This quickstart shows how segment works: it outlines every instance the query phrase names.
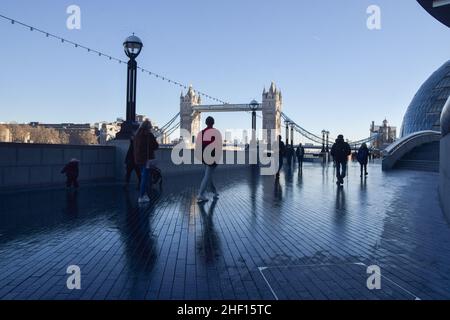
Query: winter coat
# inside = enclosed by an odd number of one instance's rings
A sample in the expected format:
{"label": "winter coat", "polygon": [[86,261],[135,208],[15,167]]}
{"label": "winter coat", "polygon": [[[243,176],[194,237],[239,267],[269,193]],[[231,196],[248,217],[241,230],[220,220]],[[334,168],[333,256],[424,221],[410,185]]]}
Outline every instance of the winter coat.
{"label": "winter coat", "polygon": [[79,165],[78,161],[72,161],[65,165],[61,172],[62,174],[66,174],[67,177],[73,178],[77,178],[79,174]]}
{"label": "winter coat", "polygon": [[331,150],[331,154],[333,157],[334,161],[341,163],[344,163],[348,161],[348,157],[351,153],[351,149],[349,144],[342,139],[336,139],[336,143],[332,146]]}
{"label": "winter coat", "polygon": [[125,158],[125,164],[132,166],[133,166],[137,163],[135,163],[134,148],[134,141],[132,140],[130,140],[130,144]]}
{"label": "winter coat", "polygon": [[297,147],[296,152],[297,159],[298,158],[303,158],[304,156],[305,150],[304,152],[304,147]]}
{"label": "winter coat", "polygon": [[[213,130],[213,128],[208,127],[204,129],[199,133],[199,134],[196,141],[201,142],[201,148],[202,154],[201,156],[203,165],[204,164],[214,167],[218,166],[216,162],[209,164],[207,163],[204,158],[205,150],[209,145],[216,141],[216,137],[218,140],[216,146],[222,144],[221,137],[218,131],[213,132],[210,140],[207,140],[207,135],[206,134],[208,130]],[[216,156],[216,148],[211,149],[211,157],[215,158]],[[217,136],[214,134],[218,134]]]}
{"label": "winter coat", "polygon": [[368,148],[361,147],[358,151],[357,158],[358,162],[362,165],[367,165],[369,156],[369,152]]}
{"label": "winter coat", "polygon": [[155,155],[154,151],[158,149],[159,145],[154,135],[150,132],[142,134],[137,135],[134,139],[134,160],[136,164],[141,166],[146,165],[147,161],[155,159]]}
{"label": "winter coat", "polygon": [[283,141],[279,141],[279,159],[283,159],[283,158],[286,154],[286,147]]}

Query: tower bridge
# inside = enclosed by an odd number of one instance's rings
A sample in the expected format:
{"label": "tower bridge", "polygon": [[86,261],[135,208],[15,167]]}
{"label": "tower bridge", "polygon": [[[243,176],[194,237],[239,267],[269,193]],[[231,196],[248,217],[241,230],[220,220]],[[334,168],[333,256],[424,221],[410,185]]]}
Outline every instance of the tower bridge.
{"label": "tower bridge", "polygon": [[[191,134],[191,143],[194,143],[196,137],[201,129],[201,114],[205,112],[243,112],[252,113],[252,122],[253,140],[255,136],[257,112],[261,114],[263,134],[263,140],[270,145],[271,142],[270,137],[265,133],[272,132],[277,136],[282,134],[282,127],[286,128],[285,138],[286,144],[294,145],[294,132],[296,132],[309,141],[313,142],[316,145],[310,145],[306,148],[317,149],[322,148],[322,152],[328,152],[330,141],[334,142],[335,138],[329,138],[329,131],[322,131],[322,135],[317,135],[305,129],[293,120],[282,111],[283,103],[282,94],[273,81],[268,90],[263,89],[261,103],[254,101],[250,103],[242,103],[232,104],[228,103],[220,104],[202,104],[201,96],[190,85],[185,95],[181,92],[180,99],[180,112],[173,117],[168,123],[159,129],[157,135],[164,138],[170,136],[175,130],[179,128]],[[363,143],[368,143],[376,139],[376,135],[356,141],[349,141],[353,149],[357,148]],[[179,122],[175,121],[179,118]]]}

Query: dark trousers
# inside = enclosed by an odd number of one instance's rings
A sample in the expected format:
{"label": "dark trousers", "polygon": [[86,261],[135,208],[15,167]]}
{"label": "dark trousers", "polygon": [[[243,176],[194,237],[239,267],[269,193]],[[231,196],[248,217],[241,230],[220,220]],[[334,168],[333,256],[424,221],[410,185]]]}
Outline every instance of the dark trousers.
{"label": "dark trousers", "polygon": [[346,177],[347,163],[348,162],[340,162],[336,161],[336,175],[338,182],[343,183],[343,179]]}
{"label": "dark trousers", "polygon": [[129,184],[131,177],[132,172],[135,171],[140,185],[141,177],[141,170],[138,165],[132,164],[127,164],[126,167],[126,175],[125,179],[127,184]]}
{"label": "dark trousers", "polygon": [[287,162],[289,166],[291,166],[293,161],[293,157],[289,156],[288,158],[287,156]]}
{"label": "dark trousers", "polygon": [[78,177],[76,176],[67,176],[66,184],[66,188],[67,186],[68,188],[74,186],[72,187],[78,188],[79,186],[79,184],[77,180]]}
{"label": "dark trousers", "polygon": [[299,168],[300,169],[302,169],[303,163],[303,157],[299,156],[300,157],[297,157]]}
{"label": "dark trousers", "polygon": [[279,160],[279,167],[277,172],[277,176],[279,174],[283,166],[283,157],[280,157]]}
{"label": "dark trousers", "polygon": [[360,164],[361,170],[361,175],[363,175],[363,173],[367,173],[367,164]]}

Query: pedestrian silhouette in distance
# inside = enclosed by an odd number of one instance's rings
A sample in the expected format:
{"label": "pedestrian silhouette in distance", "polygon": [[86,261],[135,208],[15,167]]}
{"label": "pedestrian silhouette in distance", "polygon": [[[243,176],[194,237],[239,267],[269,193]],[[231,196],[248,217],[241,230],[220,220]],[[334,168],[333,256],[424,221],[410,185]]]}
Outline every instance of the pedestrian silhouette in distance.
{"label": "pedestrian silhouette in distance", "polygon": [[196,150],[201,150],[201,159],[205,167],[204,176],[202,180],[197,198],[197,202],[201,203],[209,201],[206,197],[206,192],[208,188],[213,194],[214,199],[218,198],[219,195],[215,186],[214,181],[214,173],[216,169],[217,165],[216,160],[209,164],[205,159],[204,154],[207,147],[214,143],[210,156],[215,159],[216,155],[216,151],[221,152],[221,150],[216,150],[216,146],[222,146],[222,139],[219,131],[213,128],[215,123],[214,118],[209,116],[206,120],[205,123],[207,127],[201,131],[197,137],[196,142]]}
{"label": "pedestrian silhouette in distance", "polygon": [[67,163],[61,171],[61,174],[65,174],[66,176],[66,186],[67,188],[71,188],[72,186],[77,189],[79,186],[78,180],[79,172],[79,160],[74,158],[72,159],[71,159],[69,163]]}
{"label": "pedestrian silhouette in distance", "polygon": [[302,144],[300,143],[297,148],[296,150],[296,154],[299,170],[299,172],[301,172],[303,167],[303,163],[305,152],[305,150]]}
{"label": "pedestrian silhouette in distance", "polygon": [[343,185],[346,174],[347,168],[348,158],[351,154],[351,149],[348,143],[344,141],[344,135],[339,135],[332,147],[331,151],[331,155],[332,155],[335,163],[336,169],[336,176],[337,180],[336,183],[339,187]]}
{"label": "pedestrian silhouette in distance", "polygon": [[276,174],[276,178],[279,179],[281,168],[282,170],[283,164],[283,159],[285,155],[286,151],[286,147],[282,139],[281,135],[279,135],[278,138],[278,152],[279,162],[279,166],[278,170]]}
{"label": "pedestrian silhouette in distance", "polygon": [[147,193],[150,167],[155,164],[155,151],[160,147],[155,137],[151,131],[152,125],[150,121],[147,118],[140,126],[135,135],[134,142],[134,158],[136,165],[140,167],[141,174],[140,189],[138,203],[145,203],[151,201]]}
{"label": "pedestrian silhouette in distance", "polygon": [[360,165],[360,170],[361,174],[360,176],[362,179],[364,175],[366,178],[368,174],[367,170],[367,166],[370,153],[370,152],[366,144],[364,142],[359,149],[357,155],[357,159]]}
{"label": "pedestrian silhouette in distance", "polygon": [[130,182],[131,176],[131,175],[134,171],[138,180],[138,186],[140,186],[141,182],[141,171],[140,167],[136,164],[134,154],[134,137],[133,135],[130,139],[129,147],[125,158],[126,175],[125,177],[126,187],[128,187]]}

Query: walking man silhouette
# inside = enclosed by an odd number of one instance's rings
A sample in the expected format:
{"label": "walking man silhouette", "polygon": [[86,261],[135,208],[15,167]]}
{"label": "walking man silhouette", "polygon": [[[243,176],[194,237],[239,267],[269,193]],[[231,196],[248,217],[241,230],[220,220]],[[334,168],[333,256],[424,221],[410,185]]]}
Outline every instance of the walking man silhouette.
{"label": "walking man silhouette", "polygon": [[220,159],[222,151],[222,138],[220,132],[213,128],[215,122],[213,117],[208,117],[205,122],[207,127],[198,134],[196,141],[196,154],[200,157],[205,167],[205,171],[203,179],[201,183],[197,199],[198,204],[208,201],[205,194],[208,187],[213,192],[215,200],[219,196],[215,187],[213,178],[215,170],[217,166],[217,161]]}
{"label": "walking man silhouette", "polygon": [[336,167],[336,174],[337,180],[336,184],[339,186],[343,185],[346,174],[347,167],[348,157],[351,153],[351,149],[349,144],[344,141],[344,135],[339,135],[331,149],[331,154],[333,157]]}

